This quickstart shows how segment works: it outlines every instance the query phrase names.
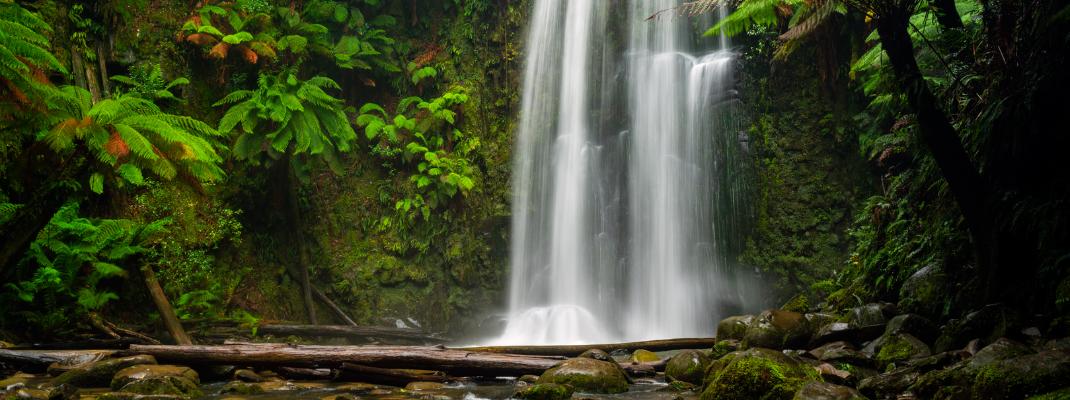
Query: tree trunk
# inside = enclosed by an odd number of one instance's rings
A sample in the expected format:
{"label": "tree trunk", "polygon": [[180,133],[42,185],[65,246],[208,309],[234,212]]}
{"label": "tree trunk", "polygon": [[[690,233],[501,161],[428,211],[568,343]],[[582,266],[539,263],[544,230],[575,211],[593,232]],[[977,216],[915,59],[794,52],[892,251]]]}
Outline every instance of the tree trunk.
{"label": "tree trunk", "polygon": [[396,346],[297,346],[286,344],[270,345],[195,346],[175,346],[133,345],[122,354],[145,354],[154,356],[161,363],[176,363],[186,365],[210,364],[272,366],[295,366],[339,368],[344,362],[372,367],[403,369],[407,368],[440,370],[454,376],[518,376],[528,374],[540,374],[556,364],[564,358],[474,352],[436,347]]}
{"label": "tree trunk", "polygon": [[912,40],[908,32],[909,8],[890,7],[879,13],[876,22],[882,46],[889,56],[889,61],[900,87],[905,91],[908,102],[916,115],[921,138],[931,153],[947,183],[953,196],[963,215],[974,245],[982,271],[991,277],[997,267],[994,262],[993,217],[989,203],[993,198],[992,192],[970,159],[957,133],[925,81],[915,58]]}
{"label": "tree trunk", "polygon": [[316,287],[312,287],[312,290],[315,297],[326,305],[344,322],[350,326],[358,327],[358,324],[350,318],[348,314],[346,313],[336,304],[320,290]]}
{"label": "tree trunk", "polygon": [[946,29],[960,29],[964,27],[961,17],[957,10],[955,3],[955,0],[933,0],[930,4],[934,9],[937,21]]}
{"label": "tree trunk", "polygon": [[714,338],[682,338],[680,339],[673,339],[604,344],[578,345],[519,346],[491,346],[458,348],[458,350],[529,355],[575,357],[590,349],[599,349],[607,352],[620,351],[632,351],[640,349],[652,351],[661,351],[687,349],[710,348],[718,341]]}
{"label": "tree trunk", "polygon": [[445,342],[449,339],[434,336],[422,330],[398,328],[339,325],[295,325],[263,324],[258,327],[258,333],[280,336],[363,338],[392,338],[418,340],[433,342]]}
{"label": "tree trunk", "polygon": [[110,86],[109,75],[107,70],[104,47],[102,43],[98,41],[96,48],[98,62],[101,81],[102,92],[105,97],[110,97]]}
{"label": "tree trunk", "polygon": [[166,328],[177,344],[182,345],[193,345],[192,341],[182,326],[163,290],[157,279],[151,266],[146,264],[142,266],[141,270],[146,286],[151,297],[158,310]]}
{"label": "tree trunk", "polygon": [[313,326],[318,324],[309,276],[309,258],[304,245],[304,239],[301,234],[300,224],[302,220],[301,217],[298,191],[300,184],[291,158],[287,157],[284,161],[287,171],[288,197],[289,225],[292,238],[291,242],[295,248],[298,258],[298,267],[299,279],[302,289],[304,302],[308,319]]}
{"label": "tree trunk", "polygon": [[16,350],[0,349],[0,363],[16,365],[26,372],[44,372],[53,362],[65,365],[75,365],[100,360],[112,355],[117,352],[113,350],[72,350],[58,351],[36,350]]}

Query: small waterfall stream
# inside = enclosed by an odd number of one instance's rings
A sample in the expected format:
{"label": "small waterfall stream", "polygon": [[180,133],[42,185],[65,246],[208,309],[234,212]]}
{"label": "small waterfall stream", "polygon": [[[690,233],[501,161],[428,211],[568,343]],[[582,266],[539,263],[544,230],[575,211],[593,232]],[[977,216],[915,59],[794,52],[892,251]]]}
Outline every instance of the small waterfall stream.
{"label": "small waterfall stream", "polygon": [[743,283],[734,264],[746,215],[746,142],[734,87],[734,57],[723,38],[704,43],[689,19],[667,15],[648,22],[646,17],[679,4],[679,0],[536,0],[526,48],[526,64],[515,168],[509,312],[506,330],[497,343],[550,344],[583,343],[711,335],[720,313],[743,306]]}

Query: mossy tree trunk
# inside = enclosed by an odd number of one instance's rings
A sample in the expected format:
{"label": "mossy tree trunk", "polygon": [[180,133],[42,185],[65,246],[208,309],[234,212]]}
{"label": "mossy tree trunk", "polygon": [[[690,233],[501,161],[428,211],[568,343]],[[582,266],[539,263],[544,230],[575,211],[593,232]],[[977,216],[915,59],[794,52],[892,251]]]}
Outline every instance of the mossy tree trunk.
{"label": "mossy tree trunk", "polygon": [[310,260],[304,244],[304,239],[301,233],[300,224],[302,220],[299,199],[299,192],[301,183],[296,171],[293,156],[288,156],[280,162],[284,163],[287,197],[287,226],[291,241],[297,254],[299,280],[302,288],[302,295],[309,323],[314,325],[318,324],[309,273]]}

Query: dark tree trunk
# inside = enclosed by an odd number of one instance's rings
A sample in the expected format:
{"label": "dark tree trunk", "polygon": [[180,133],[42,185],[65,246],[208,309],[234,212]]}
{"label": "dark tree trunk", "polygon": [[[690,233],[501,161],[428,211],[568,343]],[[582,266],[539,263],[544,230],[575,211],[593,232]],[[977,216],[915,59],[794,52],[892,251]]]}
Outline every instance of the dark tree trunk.
{"label": "dark tree trunk", "polygon": [[302,220],[300,211],[299,194],[300,181],[294,166],[292,158],[288,157],[281,161],[286,169],[287,193],[288,226],[291,237],[291,242],[297,254],[299,280],[301,285],[304,304],[309,322],[314,325],[318,324],[309,273],[309,257],[304,244],[304,239],[301,234],[300,224]]}
{"label": "dark tree trunk", "polygon": [[914,54],[914,46],[908,30],[911,5],[899,5],[880,10],[876,23],[882,46],[887,53],[896,78],[916,116],[921,138],[937,163],[964,218],[975,248],[989,300],[994,300],[996,285],[994,281],[998,269],[999,249],[994,230],[994,211],[991,206],[995,195],[972,162],[958,134],[945,113],[940,107],[939,102],[924,80]]}
{"label": "dark tree trunk", "polygon": [[190,338],[183,328],[152,269],[151,265],[144,265],[141,270],[145,283],[151,297],[159,312],[165,326],[168,331],[177,344],[182,345],[189,345],[193,344]]}
{"label": "dark tree trunk", "polygon": [[934,0],[930,3],[934,10],[938,23],[945,28],[950,29],[960,29],[964,27],[961,17],[957,10],[955,3],[955,0]]}

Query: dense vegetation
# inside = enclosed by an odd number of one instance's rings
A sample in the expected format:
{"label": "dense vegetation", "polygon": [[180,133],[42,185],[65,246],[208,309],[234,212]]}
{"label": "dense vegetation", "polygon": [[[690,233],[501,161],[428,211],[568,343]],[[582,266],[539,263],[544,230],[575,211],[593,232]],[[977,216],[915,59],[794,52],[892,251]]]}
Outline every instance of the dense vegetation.
{"label": "dense vegetation", "polygon": [[[252,0],[187,2],[178,0],[24,1],[0,1],[0,193],[0,329],[13,338],[70,335],[121,321],[136,330],[153,332],[166,317],[146,302],[157,279],[179,318],[191,324],[215,320],[331,321],[350,317],[363,325],[423,323],[436,330],[460,330],[481,323],[482,312],[499,304],[505,263],[510,163],[520,42],[527,2],[451,0],[426,8],[414,2],[379,0]],[[815,0],[744,0],[708,33],[733,35],[742,55],[742,90],[751,118],[748,132],[755,148],[756,218],[740,261],[756,268],[781,301],[836,310],[872,301],[900,301],[902,283],[926,266],[941,272],[939,296],[924,300],[935,318],[950,318],[995,301],[1047,316],[1052,328],[1065,330],[1070,293],[1069,171],[1059,157],[1065,145],[1066,46],[1070,11],[1058,2]],[[708,13],[719,1],[695,1],[667,13]],[[332,311],[320,298],[332,299],[343,312]]]}

